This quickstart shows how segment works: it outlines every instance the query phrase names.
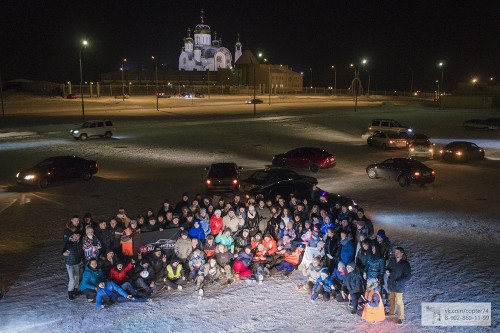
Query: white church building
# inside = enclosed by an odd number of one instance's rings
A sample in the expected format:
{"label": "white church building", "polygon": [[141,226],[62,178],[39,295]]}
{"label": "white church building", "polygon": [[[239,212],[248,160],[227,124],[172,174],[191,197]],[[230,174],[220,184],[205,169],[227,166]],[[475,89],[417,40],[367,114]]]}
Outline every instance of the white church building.
{"label": "white church building", "polygon": [[[184,39],[184,44],[179,59],[179,70],[190,71],[218,71],[218,69],[230,69],[233,65],[232,53],[227,48],[223,47],[221,39],[217,39],[217,34],[215,31],[213,41],[210,27],[204,23],[204,13],[202,8],[201,13],[201,22],[194,28],[194,38],[191,37],[191,29],[188,27],[187,35]],[[239,35],[235,47],[234,62],[236,62],[242,53],[242,45],[239,40]]]}

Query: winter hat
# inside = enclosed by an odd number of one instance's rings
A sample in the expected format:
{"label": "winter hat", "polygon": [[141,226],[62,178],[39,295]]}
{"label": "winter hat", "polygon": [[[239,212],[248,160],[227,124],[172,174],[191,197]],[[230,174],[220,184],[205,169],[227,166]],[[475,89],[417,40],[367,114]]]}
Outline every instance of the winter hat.
{"label": "winter hat", "polygon": [[185,196],[189,196],[187,192],[185,192],[181,195],[184,197]]}
{"label": "winter hat", "polygon": [[320,241],[318,242],[316,247],[318,248],[319,247],[323,248],[325,246],[325,242],[324,241]]}
{"label": "winter hat", "polygon": [[246,228],[242,230],[242,232],[246,232],[249,233],[250,232],[249,229]]}
{"label": "winter hat", "polygon": [[338,268],[339,272],[340,270],[344,270],[345,269],[345,265],[341,260],[338,264],[337,270]]}
{"label": "winter hat", "polygon": [[197,257],[201,255],[201,250],[197,249],[193,252],[193,256]]}
{"label": "winter hat", "polygon": [[367,289],[372,289],[376,288],[379,284],[379,283],[378,279],[374,278],[371,278],[367,280]]}
{"label": "winter hat", "polygon": [[183,235],[188,236],[188,231],[187,230],[183,230],[181,233],[181,236],[185,236]]}
{"label": "winter hat", "polygon": [[255,211],[255,207],[252,205],[251,204],[248,208],[249,211]]}
{"label": "winter hat", "polygon": [[94,231],[93,227],[91,225],[87,225],[85,229],[85,232]]}
{"label": "winter hat", "polygon": [[85,212],[84,218],[92,218],[92,217],[91,213],[87,212],[86,214]]}
{"label": "winter hat", "polygon": [[138,222],[136,221],[138,220],[132,220],[131,219],[130,224],[136,224],[136,226]]}
{"label": "winter hat", "polygon": [[383,239],[387,238],[386,237],[385,230],[381,229],[377,232],[377,236],[381,237]]}
{"label": "winter hat", "polygon": [[356,264],[353,262],[349,262],[347,265],[347,267],[352,267],[350,268],[354,269],[356,268]]}
{"label": "winter hat", "polygon": [[200,212],[206,212],[206,208],[202,208],[201,207]]}
{"label": "winter hat", "polygon": [[324,275],[328,276],[329,274],[328,270],[327,268],[323,268],[320,273],[323,277]]}
{"label": "winter hat", "polygon": [[214,214],[217,215],[221,215],[221,211],[222,210],[218,209],[216,210],[215,210]]}
{"label": "winter hat", "polygon": [[257,249],[259,252],[263,251],[265,250],[265,246],[262,244],[258,244]]}

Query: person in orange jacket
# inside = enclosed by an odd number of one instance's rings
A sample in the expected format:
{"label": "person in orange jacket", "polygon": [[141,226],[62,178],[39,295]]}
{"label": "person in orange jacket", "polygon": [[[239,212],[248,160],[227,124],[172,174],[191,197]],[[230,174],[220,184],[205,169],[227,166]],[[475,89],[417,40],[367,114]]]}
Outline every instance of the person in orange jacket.
{"label": "person in orange jacket", "polygon": [[363,309],[362,315],[362,319],[368,322],[377,323],[385,320],[385,316],[384,305],[382,301],[381,290],[378,279],[374,278],[367,280],[367,288],[365,293],[364,298],[366,302]]}

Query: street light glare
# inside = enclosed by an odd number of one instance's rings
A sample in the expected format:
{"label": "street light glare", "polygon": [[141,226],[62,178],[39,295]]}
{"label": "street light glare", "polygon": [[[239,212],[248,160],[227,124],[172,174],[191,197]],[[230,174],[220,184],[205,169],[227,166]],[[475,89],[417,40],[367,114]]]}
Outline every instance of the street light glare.
{"label": "street light glare", "polygon": [[88,45],[88,41],[87,40],[83,40],[82,43],[85,47],[86,46]]}
{"label": "street light glare", "polygon": [[439,65],[441,68],[443,66],[443,62],[440,62]]}
{"label": "street light glare", "polygon": [[364,58],[362,61],[363,64],[366,64],[367,62],[366,58],[365,60]]}

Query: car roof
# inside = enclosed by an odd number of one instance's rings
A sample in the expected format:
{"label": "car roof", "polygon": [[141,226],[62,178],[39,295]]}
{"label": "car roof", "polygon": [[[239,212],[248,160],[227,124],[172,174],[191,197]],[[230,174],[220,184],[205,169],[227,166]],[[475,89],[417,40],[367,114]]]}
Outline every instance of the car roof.
{"label": "car roof", "polygon": [[213,168],[219,168],[232,167],[236,167],[236,163],[230,162],[221,162],[219,163],[212,163],[210,167]]}

